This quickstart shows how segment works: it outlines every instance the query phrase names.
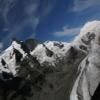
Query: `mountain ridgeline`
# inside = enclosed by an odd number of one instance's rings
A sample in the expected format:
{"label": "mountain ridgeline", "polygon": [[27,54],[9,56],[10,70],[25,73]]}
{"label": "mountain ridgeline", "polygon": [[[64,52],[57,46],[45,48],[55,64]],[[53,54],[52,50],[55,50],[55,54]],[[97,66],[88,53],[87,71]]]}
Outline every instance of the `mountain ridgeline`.
{"label": "mountain ridgeline", "polygon": [[93,22],[88,22],[81,30],[79,35],[75,38],[75,40],[70,43],[64,42],[51,41],[47,41],[43,43],[38,42],[37,40],[31,39],[27,40],[24,42],[16,40],[12,41],[12,44],[5,50],[0,54],[0,100],[99,100],[100,98],[100,60],[99,62],[100,56],[100,21],[91,21]]}

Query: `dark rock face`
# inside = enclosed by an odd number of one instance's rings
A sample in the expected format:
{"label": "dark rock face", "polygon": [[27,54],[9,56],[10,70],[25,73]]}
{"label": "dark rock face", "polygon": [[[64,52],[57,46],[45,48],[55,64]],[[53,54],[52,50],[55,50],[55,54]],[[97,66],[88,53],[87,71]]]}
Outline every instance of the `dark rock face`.
{"label": "dark rock face", "polygon": [[[25,97],[29,97],[32,96],[31,89],[31,83],[30,82],[19,77],[13,77],[12,79],[4,81],[2,80],[0,80],[0,89],[2,90],[2,94],[1,94],[3,99],[1,100],[16,100],[16,98],[17,98],[21,95],[22,96],[21,99],[17,99],[19,100],[23,100]],[[8,95],[13,94],[10,96]]]}
{"label": "dark rock face", "polygon": [[96,35],[95,37],[95,33],[88,32],[86,35],[87,39],[86,40],[82,38],[81,41],[86,45],[90,44],[91,40],[95,39]]}
{"label": "dark rock face", "polygon": [[39,41],[34,39],[29,39],[25,41],[26,46],[27,46],[30,51],[34,50],[35,48],[39,43]]}
{"label": "dark rock face", "polygon": [[13,78],[13,77],[12,73],[2,72],[2,76],[4,80],[8,80],[12,78]]}
{"label": "dark rock face", "polygon": [[61,43],[54,43],[54,46],[56,46],[60,48],[61,49],[65,46]]}
{"label": "dark rock face", "polygon": [[45,45],[44,43],[43,46],[44,46],[46,50],[46,54],[48,57],[52,57],[54,53],[52,52],[54,51],[49,50]]}
{"label": "dark rock face", "polygon": [[4,67],[6,64],[6,63],[4,59],[2,59],[1,62]]}
{"label": "dark rock face", "polygon": [[96,90],[95,89],[94,95],[93,95],[91,100],[100,100],[100,83],[99,85]]}
{"label": "dark rock face", "polygon": [[17,63],[21,62],[21,58],[23,57],[21,53],[16,49],[14,47],[14,50],[16,62]]}
{"label": "dark rock face", "polygon": [[80,45],[79,48],[85,51],[87,51],[87,47],[83,45]]}

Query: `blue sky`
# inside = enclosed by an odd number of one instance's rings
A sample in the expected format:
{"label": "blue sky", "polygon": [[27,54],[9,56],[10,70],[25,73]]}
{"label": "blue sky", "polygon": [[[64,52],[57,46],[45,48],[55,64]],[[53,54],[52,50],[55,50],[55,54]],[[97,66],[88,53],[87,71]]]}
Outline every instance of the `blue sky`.
{"label": "blue sky", "polygon": [[0,48],[6,48],[10,43],[12,38],[15,37],[21,40],[24,40],[30,38],[35,38],[44,41],[48,40],[61,41],[68,41],[68,42],[74,39],[79,33],[81,28],[86,22],[94,20],[99,20],[100,18],[100,0],[0,0]]}

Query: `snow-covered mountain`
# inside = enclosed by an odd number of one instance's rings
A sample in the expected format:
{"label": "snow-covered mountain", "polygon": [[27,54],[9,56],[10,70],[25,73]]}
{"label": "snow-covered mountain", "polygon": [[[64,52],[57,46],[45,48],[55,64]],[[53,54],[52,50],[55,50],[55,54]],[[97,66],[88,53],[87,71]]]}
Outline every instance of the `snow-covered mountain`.
{"label": "snow-covered mountain", "polygon": [[14,40],[10,46],[0,54],[0,100],[94,100],[95,96],[97,96],[93,94],[97,94],[97,87],[99,86],[100,78],[100,72],[99,68],[100,64],[99,57],[100,59],[100,21],[92,21],[94,22],[89,22],[81,29],[80,33],[75,39],[75,40],[70,43],[53,41],[47,41],[43,43],[40,43],[32,39],[25,42]]}

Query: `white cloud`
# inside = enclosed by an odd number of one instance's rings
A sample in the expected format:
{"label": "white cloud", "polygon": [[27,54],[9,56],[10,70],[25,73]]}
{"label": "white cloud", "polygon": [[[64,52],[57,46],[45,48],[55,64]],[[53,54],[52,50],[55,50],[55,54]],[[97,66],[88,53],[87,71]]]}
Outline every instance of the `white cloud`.
{"label": "white cloud", "polygon": [[75,0],[74,3],[73,11],[75,12],[79,12],[84,10],[88,8],[93,6],[100,5],[100,0]]}
{"label": "white cloud", "polygon": [[66,26],[64,26],[61,31],[55,32],[54,35],[59,37],[66,36],[69,34],[76,34],[80,33],[80,31],[81,27],[69,28]]}

